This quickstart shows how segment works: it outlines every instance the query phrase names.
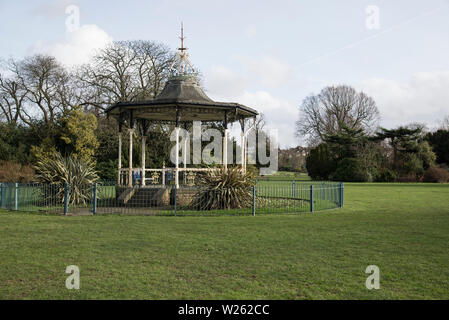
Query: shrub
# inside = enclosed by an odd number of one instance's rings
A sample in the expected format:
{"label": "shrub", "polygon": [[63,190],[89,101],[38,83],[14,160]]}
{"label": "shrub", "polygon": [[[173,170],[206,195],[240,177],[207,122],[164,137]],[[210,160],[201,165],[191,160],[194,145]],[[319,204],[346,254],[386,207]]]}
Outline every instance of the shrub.
{"label": "shrub", "polygon": [[199,177],[199,181],[200,188],[194,200],[191,204],[193,208],[200,210],[227,209],[235,209],[249,207],[251,206],[252,198],[252,188],[255,184],[255,176],[250,170],[243,174],[240,167],[231,167],[226,170],[223,168],[217,168],[211,171],[206,172]]}
{"label": "shrub", "polygon": [[436,160],[439,163],[445,163],[449,164],[449,131],[441,129],[434,132],[429,133],[426,135],[426,139],[430,144],[437,157]]}
{"label": "shrub", "polygon": [[0,182],[22,182],[20,183],[32,182],[34,179],[34,170],[31,166],[27,165],[22,165],[18,163],[10,161],[6,161],[0,165]]}
{"label": "shrub", "polygon": [[418,180],[416,175],[412,173],[413,174],[407,174],[398,176],[397,181],[398,182],[406,183],[409,182],[417,182]]}
{"label": "shrub", "polygon": [[332,180],[348,182],[364,182],[368,181],[372,179],[370,175],[367,171],[363,169],[359,160],[355,158],[345,158],[338,163],[337,168],[332,176]]}
{"label": "shrub", "polygon": [[64,184],[68,184],[70,188],[69,199],[69,204],[85,204],[90,195],[90,188],[91,184],[98,180],[98,176],[94,168],[94,164],[88,160],[82,160],[72,156],[62,157],[60,153],[55,153],[53,157],[49,159],[39,160],[35,168],[37,172],[36,177],[38,181],[56,185],[55,194],[49,195],[49,196],[63,199],[64,191]]}
{"label": "shrub", "polygon": [[422,141],[424,142],[419,143],[417,147],[417,155],[422,162],[423,166],[423,169],[427,170],[429,168],[434,165],[434,164],[436,160],[436,154],[432,151],[432,147],[430,145],[427,141]]}
{"label": "shrub", "polygon": [[437,167],[431,167],[425,171],[423,179],[424,182],[436,182],[441,183],[448,182],[449,180],[449,172],[445,169]]}
{"label": "shrub", "polygon": [[393,170],[386,168],[384,168],[380,170],[380,171],[377,178],[377,182],[393,182],[397,180],[397,176],[395,172]]}
{"label": "shrub", "polygon": [[254,166],[256,165],[251,164],[247,164],[246,169],[247,172],[251,175],[255,177],[259,175],[259,171],[258,167]]}
{"label": "shrub", "polygon": [[[418,156],[418,155],[410,153],[408,153],[403,156],[403,161],[401,161],[401,166],[399,170],[401,174],[400,178],[403,179],[407,179],[410,177],[414,176],[414,180],[412,181],[417,181],[423,176],[424,172],[423,162]],[[401,181],[404,182],[410,182],[408,181]]]}
{"label": "shrub", "polygon": [[[32,157],[30,155],[30,146],[36,144],[40,144],[41,139],[34,128],[23,125],[11,124],[4,123],[0,120],[0,160],[18,162],[16,163],[26,164],[32,161]],[[35,124],[39,127],[39,123],[37,120]]]}
{"label": "shrub", "polygon": [[117,178],[117,174],[118,160],[110,160],[106,162],[98,162],[96,165],[96,169],[100,178],[104,181],[109,181],[114,180],[114,182]]}
{"label": "shrub", "polygon": [[309,154],[306,159],[306,166],[307,172],[310,177],[315,180],[327,180],[332,172],[335,170],[335,162],[332,157],[329,148],[327,144],[323,143],[311,150]]}
{"label": "shrub", "polygon": [[82,159],[87,161],[92,160],[96,150],[98,147],[98,142],[95,133],[97,126],[97,119],[93,113],[85,113],[80,106],[74,106],[67,114],[59,120],[61,124],[61,134],[60,138],[64,144],[64,148],[66,153],[70,152],[74,158]]}
{"label": "shrub", "polygon": [[25,183],[34,182],[35,180],[35,171],[31,165],[22,165],[21,170],[20,168],[19,182]]}
{"label": "shrub", "polygon": [[4,162],[0,167],[0,181],[3,182],[18,182],[21,165],[17,163],[8,161],[9,162]]}

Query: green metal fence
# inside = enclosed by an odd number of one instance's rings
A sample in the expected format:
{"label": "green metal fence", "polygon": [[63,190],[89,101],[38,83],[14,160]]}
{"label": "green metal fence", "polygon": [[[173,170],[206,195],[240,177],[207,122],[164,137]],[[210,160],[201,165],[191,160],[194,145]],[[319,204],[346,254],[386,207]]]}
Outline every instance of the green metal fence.
{"label": "green metal fence", "polygon": [[223,195],[222,190],[208,189],[195,186],[183,186],[177,189],[173,186],[122,187],[113,182],[105,181],[83,186],[7,183],[0,183],[0,208],[11,210],[34,212],[46,212],[62,214],[134,214],[157,215],[247,215],[299,213],[320,211],[342,207],[344,203],[344,183],[329,182],[293,181],[261,181],[257,182],[255,186],[247,190],[235,201],[229,203]]}
{"label": "green metal fence", "polygon": [[64,212],[64,200],[62,195],[58,193],[60,188],[58,186],[49,184],[32,184],[10,183],[0,183],[0,208],[11,210],[30,211],[52,212],[59,213]]}

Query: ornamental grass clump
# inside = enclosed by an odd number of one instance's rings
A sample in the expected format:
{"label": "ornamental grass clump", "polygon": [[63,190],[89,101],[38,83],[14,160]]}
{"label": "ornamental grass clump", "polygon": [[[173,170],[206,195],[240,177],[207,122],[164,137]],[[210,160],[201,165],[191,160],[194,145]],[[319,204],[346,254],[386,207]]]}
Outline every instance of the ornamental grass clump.
{"label": "ornamental grass clump", "polygon": [[206,172],[200,176],[198,181],[200,187],[192,203],[193,207],[198,210],[231,209],[238,209],[251,207],[252,201],[252,188],[255,184],[255,175],[250,172],[243,173],[239,167],[231,167],[227,169],[219,168]]}
{"label": "ornamental grass clump", "polygon": [[44,194],[47,200],[54,199],[62,202],[64,197],[64,185],[67,184],[69,189],[68,195],[69,203],[73,205],[85,204],[90,197],[91,187],[99,178],[95,170],[95,166],[92,161],[79,159],[70,155],[64,158],[60,153],[55,153],[52,157],[39,160],[35,168],[37,173],[36,178],[39,182],[54,185],[51,187],[44,187]]}

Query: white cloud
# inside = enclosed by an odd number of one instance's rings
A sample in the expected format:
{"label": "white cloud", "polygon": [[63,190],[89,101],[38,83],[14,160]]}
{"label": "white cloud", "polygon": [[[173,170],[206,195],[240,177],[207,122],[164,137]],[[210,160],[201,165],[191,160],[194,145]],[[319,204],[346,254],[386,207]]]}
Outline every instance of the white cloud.
{"label": "white cloud", "polygon": [[370,79],[363,81],[360,85],[361,89],[374,98],[381,113],[383,126],[395,126],[412,122],[422,122],[427,124],[431,127],[437,124],[444,116],[449,114],[449,71],[438,71],[434,72],[422,72],[413,74],[407,82],[400,82],[384,79]]}
{"label": "white cloud", "polygon": [[239,97],[240,101],[244,104],[248,104],[248,106],[254,105],[258,110],[266,115],[270,121],[277,122],[283,122],[291,120],[292,116],[295,117],[294,121],[296,121],[297,112],[297,108],[288,101],[280,98],[275,97],[267,91],[257,91],[253,93],[245,91],[243,95]]}
{"label": "white cloud", "polygon": [[245,58],[241,59],[242,64],[243,64],[248,72],[257,75],[253,78],[259,79],[262,85],[271,88],[276,88],[282,86],[290,80],[291,76],[291,66],[287,63],[271,57],[263,57],[258,59],[253,59]]}
{"label": "white cloud", "polygon": [[104,30],[95,25],[84,25],[74,31],[70,32],[66,32],[66,38],[61,42],[48,44],[50,43],[39,42],[33,46],[30,50],[32,54],[37,53],[46,53],[54,56],[62,63],[70,66],[87,62],[96,50],[103,48],[112,41],[112,37],[107,34]]}
{"label": "white cloud", "polygon": [[[240,95],[230,97],[232,98],[227,99],[222,96],[211,93],[210,95],[214,100],[221,101],[230,101],[237,102],[252,108],[265,115],[266,123],[266,129],[269,130],[274,129],[278,131],[279,139],[279,143],[282,148],[298,145],[298,142],[294,135],[295,123],[298,117],[298,108],[291,102],[274,96],[270,93],[266,91],[259,91],[253,92],[245,91]],[[239,137],[240,127],[237,125],[233,128],[232,133],[235,137]]]}
{"label": "white cloud", "polygon": [[42,16],[46,18],[55,18],[59,17],[62,13],[64,13],[67,6],[76,4],[76,1],[70,0],[50,0],[52,1],[42,2],[37,4],[33,7],[32,11],[34,14]]}
{"label": "white cloud", "polygon": [[227,68],[223,66],[213,66],[206,74],[205,80],[206,84],[205,86],[207,91],[227,99],[227,98],[243,94],[244,91],[248,83],[246,77],[238,74]]}
{"label": "white cloud", "polygon": [[296,105],[287,100],[277,97],[266,91],[261,91],[251,92],[245,91],[243,95],[237,98],[240,103],[256,109],[258,111],[264,114],[267,122],[267,129],[274,129],[278,131],[279,143],[282,148],[292,146],[298,145],[298,142],[294,135],[295,123],[298,117],[298,109]]}
{"label": "white cloud", "polygon": [[255,26],[254,25],[250,25],[246,28],[245,33],[245,35],[249,38],[251,38],[255,36],[257,32],[257,30]]}
{"label": "white cloud", "polygon": [[[252,108],[265,115],[267,124],[267,129],[277,129],[280,137],[279,142],[281,147],[296,146],[298,142],[294,135],[295,123],[298,117],[298,109],[296,105],[287,100],[275,96],[268,91],[260,90],[254,92],[248,89],[249,82],[246,76],[238,74],[223,66],[214,66],[210,71],[206,73],[206,85],[208,96],[217,101],[237,102]],[[235,125],[232,134],[238,137],[239,132]]]}

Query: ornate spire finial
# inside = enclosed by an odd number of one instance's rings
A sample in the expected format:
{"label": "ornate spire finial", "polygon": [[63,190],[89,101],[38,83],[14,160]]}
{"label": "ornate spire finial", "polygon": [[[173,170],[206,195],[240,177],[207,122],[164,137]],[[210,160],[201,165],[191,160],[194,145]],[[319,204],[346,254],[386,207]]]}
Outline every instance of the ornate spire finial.
{"label": "ornate spire finial", "polygon": [[180,36],[181,43],[181,47],[177,49],[181,51],[181,53],[184,53],[185,50],[187,50],[187,48],[185,48],[183,43],[185,38],[184,35],[183,26],[183,22],[181,22],[181,38]]}
{"label": "ornate spire finial", "polygon": [[185,52],[188,48],[184,48],[184,39],[187,37],[184,37],[184,31],[183,24],[181,21],[181,37],[178,38],[181,40],[181,46],[182,47],[178,48],[179,52],[177,52],[173,63],[170,68],[170,73],[169,71],[171,77],[177,77],[179,76],[186,77],[184,76],[193,77],[197,76],[195,70],[189,60],[189,55]]}

